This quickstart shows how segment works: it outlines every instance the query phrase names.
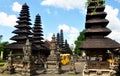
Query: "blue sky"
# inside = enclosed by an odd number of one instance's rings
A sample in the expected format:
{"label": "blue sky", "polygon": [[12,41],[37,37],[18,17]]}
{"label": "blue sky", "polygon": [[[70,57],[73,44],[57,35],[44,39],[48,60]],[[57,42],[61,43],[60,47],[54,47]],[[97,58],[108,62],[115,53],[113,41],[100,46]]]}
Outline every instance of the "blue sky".
{"label": "blue sky", "polygon": [[[13,32],[12,31],[16,29],[14,26],[14,25],[16,25],[16,21],[18,16],[19,18],[19,13],[21,9],[21,7],[25,2],[29,6],[30,16],[32,17],[30,17],[32,25],[30,26],[33,26],[35,18],[35,16],[39,13],[41,16],[41,18],[43,26],[42,25],[43,30],[44,38],[48,40],[50,40],[53,33],[57,34],[61,28],[64,32],[64,39],[67,39],[68,41],[68,43],[73,44],[74,42],[77,38],[80,32],[84,29],[85,23],[85,9],[86,11],[85,4],[86,0],[0,0],[0,35],[3,35],[2,41],[6,41],[13,42],[10,40],[9,39],[16,34],[11,33]],[[120,0],[106,0],[106,8],[105,10],[107,13],[108,14],[106,18],[107,19],[110,21],[107,27],[111,29],[112,31],[112,33],[107,37],[109,37],[119,42],[120,42]]]}

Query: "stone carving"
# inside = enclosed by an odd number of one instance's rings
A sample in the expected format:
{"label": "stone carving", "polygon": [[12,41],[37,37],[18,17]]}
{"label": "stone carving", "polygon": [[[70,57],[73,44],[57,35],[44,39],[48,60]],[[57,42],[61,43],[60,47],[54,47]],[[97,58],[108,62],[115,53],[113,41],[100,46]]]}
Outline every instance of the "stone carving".
{"label": "stone carving", "polygon": [[23,70],[22,74],[25,76],[33,76],[34,72],[35,74],[34,63],[32,62],[31,49],[31,44],[27,38],[25,46],[23,46],[23,51],[24,55],[23,60]]}
{"label": "stone carving", "polygon": [[8,70],[10,74],[13,74],[15,71],[15,69],[13,65],[13,58],[12,51],[10,51],[10,54],[8,56]]}
{"label": "stone carving", "polygon": [[26,62],[30,61],[31,53],[31,45],[28,39],[27,38],[26,44],[27,45],[23,46],[23,52],[24,54],[23,61]]}

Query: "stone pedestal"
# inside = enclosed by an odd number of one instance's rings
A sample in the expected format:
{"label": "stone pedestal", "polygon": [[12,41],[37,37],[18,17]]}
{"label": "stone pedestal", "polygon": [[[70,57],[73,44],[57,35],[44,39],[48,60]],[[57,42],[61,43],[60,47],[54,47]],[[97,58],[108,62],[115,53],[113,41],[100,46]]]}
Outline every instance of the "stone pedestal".
{"label": "stone pedestal", "polygon": [[68,74],[76,74],[75,64],[75,60],[74,56],[71,56],[70,62],[69,66],[70,64],[70,68]]}
{"label": "stone pedestal", "polygon": [[35,74],[35,68],[31,66],[34,64],[24,63],[23,62],[24,67],[22,72],[22,76],[34,76]]}
{"label": "stone pedestal", "polygon": [[61,65],[60,60],[57,59],[59,59],[57,55],[50,55],[47,59],[45,66],[45,73],[56,74],[60,74],[62,70],[61,69]]}

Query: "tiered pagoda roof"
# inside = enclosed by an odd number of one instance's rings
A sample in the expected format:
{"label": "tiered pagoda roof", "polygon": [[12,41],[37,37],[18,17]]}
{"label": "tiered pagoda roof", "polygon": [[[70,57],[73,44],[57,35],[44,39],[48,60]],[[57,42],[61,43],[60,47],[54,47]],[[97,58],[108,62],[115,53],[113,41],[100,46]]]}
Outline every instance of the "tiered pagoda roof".
{"label": "tiered pagoda roof", "polygon": [[64,41],[63,30],[61,28],[60,33],[57,33],[56,42],[57,46],[62,50],[59,52],[63,53],[66,53],[64,49]]}
{"label": "tiered pagoda roof", "polygon": [[60,38],[59,40],[60,36],[58,32],[57,34],[56,41],[57,46],[59,46]]}
{"label": "tiered pagoda roof", "polygon": [[42,35],[43,36],[42,32],[43,34],[42,27],[41,18],[39,14],[36,15],[35,23],[33,29],[32,43],[32,47],[33,46],[35,47],[31,49],[34,51],[38,51],[39,52],[40,51],[42,53],[46,53],[48,55],[50,52],[50,50],[48,46],[47,48],[45,42],[43,42],[44,37],[43,39]]}
{"label": "tiered pagoda roof", "polygon": [[71,50],[67,41],[66,39],[65,42],[64,49],[66,53],[72,54],[72,50]]}
{"label": "tiered pagoda roof", "polygon": [[[107,37],[105,37],[111,33],[111,30],[106,27],[109,22],[106,18],[105,20],[105,18],[107,14],[108,13],[104,12],[105,7],[104,2],[104,1],[99,2],[102,4],[95,5],[97,4],[97,0],[92,0],[92,3],[91,1],[87,8],[86,22],[85,25],[85,34],[86,40],[84,41],[83,42],[79,47],[79,49],[87,50],[90,49],[88,50],[93,49],[91,50],[96,49],[104,49],[108,50],[115,49],[120,47],[119,43],[118,43],[115,41]],[[93,10],[95,10],[96,8],[96,12],[93,14],[92,15]]]}
{"label": "tiered pagoda roof", "polygon": [[30,35],[32,35],[32,32],[29,30],[33,29],[28,25],[31,25],[30,20],[31,22],[29,14],[29,6],[25,3],[22,7],[22,9],[19,15],[18,20],[19,21],[15,21],[19,24],[14,26],[17,28],[15,29],[17,30],[15,30],[11,33],[17,34],[11,38],[10,39],[15,41],[15,42],[10,44],[5,47],[11,49],[13,49],[11,50],[16,49],[22,49],[24,44],[26,43],[26,40],[31,38]]}
{"label": "tiered pagoda roof", "polygon": [[19,24],[15,26],[16,28],[17,29],[12,32],[13,33],[17,34],[10,39],[15,41],[15,42],[8,44],[5,48],[9,49],[13,51],[15,52],[13,53],[21,53],[22,55],[23,51],[23,47],[25,44],[27,39],[30,40],[31,44],[32,44],[31,46],[32,54],[35,55],[41,55],[39,54],[46,56],[48,56],[50,54],[50,50],[47,42],[43,42],[43,36],[42,38],[43,34],[41,33],[43,33],[42,29],[41,18],[39,14],[37,15],[36,16],[35,22],[33,28],[30,27],[31,23],[29,22],[31,21],[29,12],[29,8],[27,4],[25,3],[22,7],[22,9],[19,15],[18,20],[19,21],[15,21]]}
{"label": "tiered pagoda roof", "polygon": [[68,42],[67,44],[67,40],[66,39],[64,43],[64,41],[63,30],[61,28],[60,33],[57,33],[56,42],[57,47],[61,48],[60,49],[60,52],[63,53],[68,53],[72,54],[72,52],[70,48]]}
{"label": "tiered pagoda roof", "polygon": [[33,43],[36,44],[42,44],[44,42],[42,41],[43,39],[42,35],[43,36],[42,32],[43,34],[41,22],[41,18],[39,14],[35,16],[37,17],[36,18],[35,23],[33,29],[33,33],[34,31],[33,35],[32,39],[33,37]]}
{"label": "tiered pagoda roof", "polygon": [[13,40],[14,40],[18,43],[25,43],[27,38],[29,38],[29,34],[30,36],[32,34],[30,30],[32,29],[30,28],[32,27],[28,26],[32,24],[28,21],[30,21],[29,10],[29,8],[27,4],[25,3],[22,7],[22,9],[19,15],[21,15],[17,18],[20,20],[16,21],[16,22],[19,24],[14,27],[18,28],[14,31],[13,32],[13,33],[17,34],[10,39]]}
{"label": "tiered pagoda roof", "polygon": [[62,48],[64,48],[64,41],[63,30],[60,30],[60,35],[59,42],[59,46]]}

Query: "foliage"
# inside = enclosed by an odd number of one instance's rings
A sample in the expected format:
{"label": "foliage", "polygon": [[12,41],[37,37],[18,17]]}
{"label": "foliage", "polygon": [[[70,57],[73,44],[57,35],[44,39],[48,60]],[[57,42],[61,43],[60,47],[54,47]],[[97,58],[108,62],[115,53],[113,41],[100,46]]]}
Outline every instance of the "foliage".
{"label": "foliage", "polygon": [[1,69],[4,65],[4,64],[8,63],[4,61],[0,61],[0,67]]}
{"label": "foliage", "polygon": [[0,42],[1,42],[3,35],[0,35]]}
{"label": "foliage", "polygon": [[84,29],[81,33],[80,31],[80,34],[75,42],[75,54],[80,55],[82,54],[81,50],[77,48],[81,45],[79,44],[83,44],[82,43],[85,39],[85,31]]}
{"label": "foliage", "polygon": [[4,46],[5,46],[9,43],[7,42],[1,42],[0,45],[0,51],[3,51],[4,50]]}
{"label": "foliage", "polygon": [[[95,4],[96,6],[103,5],[104,5],[105,1],[106,0],[97,0],[97,3]],[[87,1],[86,6],[89,6],[92,1],[93,0],[88,0],[88,3]]]}
{"label": "foliage", "polygon": [[9,52],[7,48],[6,50],[5,47],[9,42],[5,41],[7,42],[0,42],[0,52],[3,51],[4,53],[3,54],[3,58],[7,57]]}
{"label": "foliage", "polygon": [[[96,12],[97,6],[100,6],[105,4],[105,0],[97,0],[96,5],[95,3],[95,8],[92,10],[91,15],[95,14]],[[86,2],[86,7],[88,7],[92,1],[93,0],[88,0],[88,2]]]}

